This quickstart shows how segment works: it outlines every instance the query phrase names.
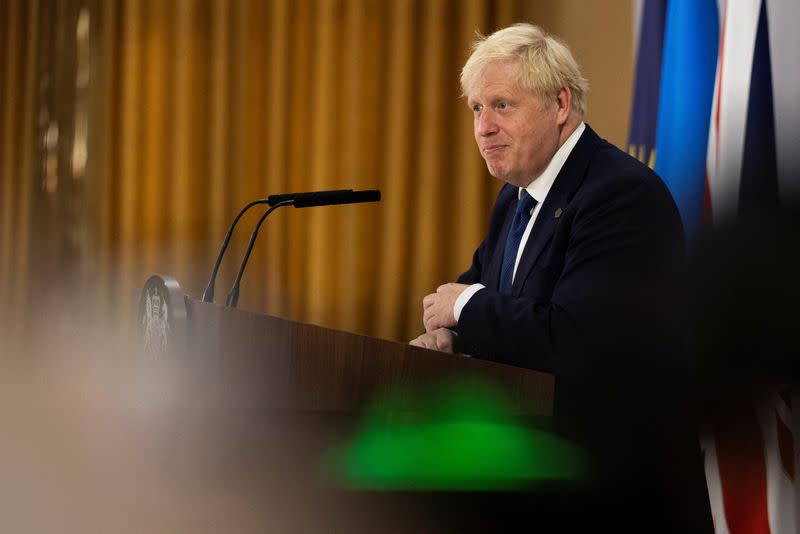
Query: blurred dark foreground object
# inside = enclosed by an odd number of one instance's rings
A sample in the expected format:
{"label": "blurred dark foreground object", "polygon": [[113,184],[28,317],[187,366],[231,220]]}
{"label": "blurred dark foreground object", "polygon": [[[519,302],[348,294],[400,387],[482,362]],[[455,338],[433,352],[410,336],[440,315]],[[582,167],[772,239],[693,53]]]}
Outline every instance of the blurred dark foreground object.
{"label": "blurred dark foreground object", "polygon": [[800,352],[798,329],[800,294],[800,211],[787,207],[770,214],[742,219],[702,235],[697,241],[690,266],[686,309],[691,326],[699,375],[704,388],[712,393],[716,387],[726,388],[743,384],[755,389],[797,382],[800,368],[796,363]]}
{"label": "blurred dark foreground object", "polygon": [[703,449],[710,504],[718,531],[796,532],[798,517],[796,452],[800,406],[798,359],[800,348],[797,332],[800,289],[797,279],[800,266],[800,214],[796,208],[786,206],[773,212],[745,217],[707,233],[698,239],[690,267],[685,310],[691,334],[691,353],[697,364],[698,387],[696,417]]}

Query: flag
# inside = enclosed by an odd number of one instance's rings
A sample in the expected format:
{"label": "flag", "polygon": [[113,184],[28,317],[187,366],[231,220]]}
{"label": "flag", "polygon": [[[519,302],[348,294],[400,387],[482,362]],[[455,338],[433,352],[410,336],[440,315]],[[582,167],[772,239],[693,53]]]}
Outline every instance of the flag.
{"label": "flag", "polygon": [[[746,215],[769,213],[778,206],[798,199],[800,160],[797,144],[800,139],[800,98],[797,93],[800,82],[800,61],[797,54],[800,44],[797,28],[800,23],[800,4],[795,0],[730,0],[725,9],[720,44],[706,162],[708,175],[706,211],[715,225]],[[782,31],[773,31],[774,26]]]}
{"label": "flag", "polygon": [[797,512],[795,486],[795,459],[793,409],[797,411],[798,396],[792,394],[790,389],[782,389],[768,397],[758,406],[736,406],[731,413],[701,431],[700,438],[704,459],[710,506],[716,534],[796,534]]}
{"label": "flag", "polygon": [[628,152],[653,168],[655,159],[655,144],[659,92],[661,73],[664,27],[666,14],[666,0],[648,0],[643,5],[639,27],[639,38],[636,67],[633,103],[628,145]]}
{"label": "flag", "polygon": [[667,185],[680,211],[686,235],[690,238],[699,230],[702,217],[708,131],[713,97],[719,26],[718,8],[715,0],[670,0],[667,6],[663,59],[657,120],[655,170]]}

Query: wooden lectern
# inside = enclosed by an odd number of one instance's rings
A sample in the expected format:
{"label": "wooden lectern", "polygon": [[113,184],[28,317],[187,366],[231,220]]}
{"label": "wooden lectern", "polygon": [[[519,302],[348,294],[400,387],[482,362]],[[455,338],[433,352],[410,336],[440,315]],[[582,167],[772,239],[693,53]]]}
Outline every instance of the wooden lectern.
{"label": "wooden lectern", "polygon": [[155,275],[148,280],[142,292],[139,312],[144,354],[154,368],[177,370],[182,379],[188,376],[214,388],[220,401],[253,403],[270,410],[352,413],[361,412],[381,391],[397,390],[410,410],[414,408],[416,388],[455,378],[474,379],[496,386],[504,392],[515,412],[524,416],[546,416],[551,414],[554,384],[552,375],[502,364],[424,349],[397,342],[388,341],[199,301],[183,294],[177,282],[171,277]]}

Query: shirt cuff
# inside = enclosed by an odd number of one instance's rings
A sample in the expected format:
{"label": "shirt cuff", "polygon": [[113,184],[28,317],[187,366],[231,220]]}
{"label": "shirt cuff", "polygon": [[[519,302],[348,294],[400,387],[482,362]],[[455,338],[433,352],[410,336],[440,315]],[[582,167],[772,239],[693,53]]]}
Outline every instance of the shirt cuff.
{"label": "shirt cuff", "polygon": [[472,296],[480,290],[486,287],[482,284],[478,283],[476,284],[472,284],[463,291],[456,300],[453,307],[453,312],[456,323],[459,321],[460,315],[464,307]]}

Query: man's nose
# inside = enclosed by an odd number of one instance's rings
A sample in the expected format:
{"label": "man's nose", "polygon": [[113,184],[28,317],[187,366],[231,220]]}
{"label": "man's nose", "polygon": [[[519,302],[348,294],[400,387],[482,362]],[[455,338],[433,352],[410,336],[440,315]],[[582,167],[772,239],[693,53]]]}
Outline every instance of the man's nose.
{"label": "man's nose", "polygon": [[483,137],[491,135],[497,132],[497,124],[491,111],[484,110],[476,119],[476,124],[475,126],[477,134]]}

